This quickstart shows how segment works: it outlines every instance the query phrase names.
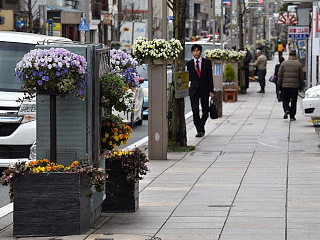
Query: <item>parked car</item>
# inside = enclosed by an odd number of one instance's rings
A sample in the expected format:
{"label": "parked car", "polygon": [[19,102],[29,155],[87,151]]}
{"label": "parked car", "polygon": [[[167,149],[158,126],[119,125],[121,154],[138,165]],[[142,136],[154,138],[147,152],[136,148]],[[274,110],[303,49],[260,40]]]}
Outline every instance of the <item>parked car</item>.
{"label": "parked car", "polygon": [[[138,66],[137,65],[137,70],[140,76],[140,77],[144,79],[143,84],[142,82],[140,86],[142,87],[144,95],[143,104],[143,117],[144,119],[148,119],[148,82],[149,84],[148,77],[148,64],[143,64]],[[170,67],[168,67],[167,70],[167,85],[172,82],[172,71]]]}
{"label": "parked car", "polygon": [[303,99],[302,100],[301,104],[302,114],[307,117],[316,118],[320,118],[320,85],[307,89],[305,93],[305,98]]}

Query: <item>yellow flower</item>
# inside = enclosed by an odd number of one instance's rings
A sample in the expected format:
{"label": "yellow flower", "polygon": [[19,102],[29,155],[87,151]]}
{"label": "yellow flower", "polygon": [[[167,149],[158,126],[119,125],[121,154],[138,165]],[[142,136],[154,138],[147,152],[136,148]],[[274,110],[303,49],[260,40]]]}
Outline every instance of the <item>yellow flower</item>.
{"label": "yellow flower", "polygon": [[106,138],[102,138],[102,142],[105,143],[106,142]]}
{"label": "yellow flower", "polygon": [[112,146],[115,148],[117,145],[114,143]]}
{"label": "yellow flower", "polygon": [[105,138],[108,138],[109,136],[109,134],[107,133],[105,133]]}

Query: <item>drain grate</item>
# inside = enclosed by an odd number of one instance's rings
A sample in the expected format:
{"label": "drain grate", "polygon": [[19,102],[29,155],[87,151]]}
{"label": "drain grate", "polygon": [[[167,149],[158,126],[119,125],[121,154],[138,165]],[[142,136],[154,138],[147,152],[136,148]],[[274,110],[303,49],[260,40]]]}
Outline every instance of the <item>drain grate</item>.
{"label": "drain grate", "polygon": [[218,208],[226,208],[235,207],[232,205],[210,205],[207,207]]}
{"label": "drain grate", "polygon": [[153,237],[150,239],[145,239],[148,240],[163,240],[161,238],[157,237]]}

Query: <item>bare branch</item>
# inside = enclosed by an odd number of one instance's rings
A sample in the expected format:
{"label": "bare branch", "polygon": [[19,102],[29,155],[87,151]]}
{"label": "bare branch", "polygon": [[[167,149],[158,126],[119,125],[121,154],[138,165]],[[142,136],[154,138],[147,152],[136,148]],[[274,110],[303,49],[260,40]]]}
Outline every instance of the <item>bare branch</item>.
{"label": "bare branch", "polygon": [[32,6],[31,9],[32,10],[37,2],[37,0],[36,0]]}

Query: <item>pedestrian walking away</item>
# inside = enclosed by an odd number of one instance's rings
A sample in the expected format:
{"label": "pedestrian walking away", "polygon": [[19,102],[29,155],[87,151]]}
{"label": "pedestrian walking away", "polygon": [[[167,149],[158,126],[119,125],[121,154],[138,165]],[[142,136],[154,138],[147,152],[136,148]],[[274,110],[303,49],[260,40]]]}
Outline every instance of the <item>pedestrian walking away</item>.
{"label": "pedestrian walking away", "polygon": [[290,114],[290,120],[292,121],[296,120],[295,118],[297,105],[298,91],[302,90],[304,84],[303,77],[303,73],[302,66],[298,60],[297,61],[296,50],[292,48],[289,52],[289,59],[283,62],[280,66],[277,83],[281,91],[282,96],[284,115],[283,119],[287,119]]}
{"label": "pedestrian walking away", "polygon": [[278,52],[279,62],[283,54],[284,48],[284,47],[280,39],[279,38],[278,45]]}
{"label": "pedestrian walking away", "polygon": [[254,66],[258,68],[258,79],[261,89],[258,93],[265,93],[265,80],[266,72],[267,60],[266,56],[262,54],[262,51],[258,49],[256,52],[257,59],[255,63],[249,63],[250,66]]}
{"label": "pedestrian walking away", "polygon": [[249,88],[249,77],[250,73],[249,70],[249,64],[251,60],[251,55],[250,50],[249,52],[247,48],[244,48],[244,53],[245,51],[246,55],[243,61],[243,66],[242,70],[243,69],[245,73],[245,85],[246,89]]}
{"label": "pedestrian walking away", "polygon": [[[209,107],[209,96],[213,98],[214,97],[213,90],[213,85],[212,64],[210,60],[201,57],[202,50],[202,46],[198,44],[194,44],[191,49],[193,59],[187,62],[187,69],[189,72],[189,80],[191,83],[189,88],[189,92],[193,117],[194,124],[196,128],[197,132],[196,137],[203,137],[205,133],[205,124],[208,117]],[[202,109],[202,115],[200,118],[199,101],[200,101]]]}
{"label": "pedestrian walking away", "polygon": [[276,76],[276,82],[275,80],[276,88],[276,95],[279,102],[282,101],[281,94],[281,92],[277,83],[279,68],[280,70],[280,65],[285,61],[284,57],[281,57],[279,61],[279,65],[278,63],[275,67],[274,76]]}

